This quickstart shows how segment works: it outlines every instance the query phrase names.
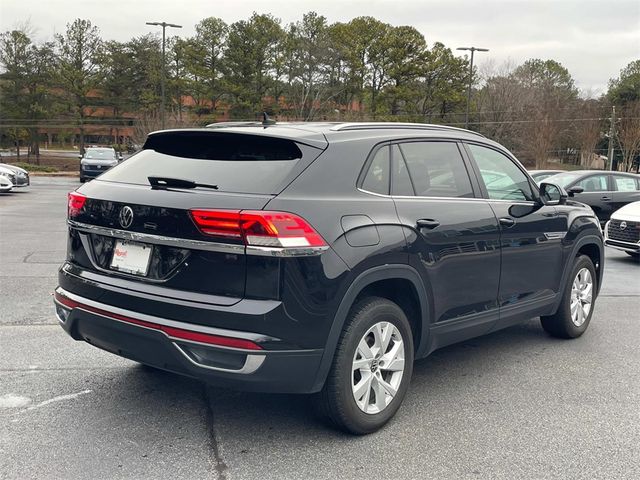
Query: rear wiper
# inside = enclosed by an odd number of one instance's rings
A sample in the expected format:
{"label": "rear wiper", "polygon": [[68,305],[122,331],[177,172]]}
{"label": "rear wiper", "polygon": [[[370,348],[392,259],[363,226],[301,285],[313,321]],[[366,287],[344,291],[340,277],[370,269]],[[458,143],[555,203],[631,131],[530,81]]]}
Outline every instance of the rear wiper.
{"label": "rear wiper", "polygon": [[217,185],[202,184],[191,180],[167,177],[148,176],[148,180],[150,184],[154,189],[181,188],[185,189],[202,188],[218,189]]}

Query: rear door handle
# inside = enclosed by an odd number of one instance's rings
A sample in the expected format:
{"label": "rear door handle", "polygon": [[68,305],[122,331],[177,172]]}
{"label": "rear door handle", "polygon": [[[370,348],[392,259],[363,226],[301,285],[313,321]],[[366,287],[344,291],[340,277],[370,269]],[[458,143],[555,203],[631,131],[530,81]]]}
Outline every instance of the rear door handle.
{"label": "rear door handle", "polygon": [[511,227],[516,224],[516,222],[513,218],[507,217],[503,217],[499,219],[500,226],[501,225],[507,227]]}
{"label": "rear door handle", "polygon": [[605,201],[607,201],[611,200],[611,197],[607,196],[602,196],[601,199]]}
{"label": "rear door handle", "polygon": [[441,223],[436,220],[432,219],[421,219],[417,220],[417,225],[418,229],[428,229],[430,230],[435,228],[439,226],[440,224]]}

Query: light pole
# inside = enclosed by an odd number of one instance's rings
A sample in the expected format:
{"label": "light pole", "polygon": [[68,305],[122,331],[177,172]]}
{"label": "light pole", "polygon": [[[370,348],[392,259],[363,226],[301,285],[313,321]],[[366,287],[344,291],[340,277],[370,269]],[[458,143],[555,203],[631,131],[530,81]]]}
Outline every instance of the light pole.
{"label": "light pole", "polygon": [[473,72],[474,52],[478,51],[481,52],[487,52],[490,50],[485,48],[471,47],[458,47],[457,50],[469,51],[471,52],[470,59],[470,67],[469,80],[467,94],[467,101],[465,119],[465,128],[468,129],[469,125],[469,114],[471,94],[472,83],[473,77]]}
{"label": "light pole", "polygon": [[166,67],[165,56],[166,29],[167,27],[178,28],[182,28],[182,25],[173,24],[165,22],[146,22],[147,25],[156,26],[162,26],[162,57],[161,80],[161,125],[163,130],[165,127],[165,71]]}

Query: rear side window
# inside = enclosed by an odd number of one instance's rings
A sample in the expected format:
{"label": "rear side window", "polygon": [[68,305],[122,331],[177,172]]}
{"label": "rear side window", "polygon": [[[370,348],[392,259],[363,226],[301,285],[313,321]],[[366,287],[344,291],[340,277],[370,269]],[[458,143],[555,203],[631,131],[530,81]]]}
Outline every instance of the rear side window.
{"label": "rear side window", "polygon": [[638,190],[638,180],[631,177],[624,176],[620,175],[614,175],[613,177],[615,182],[616,190],[619,191],[634,191]]}
{"label": "rear side window", "polygon": [[362,189],[370,192],[388,195],[389,191],[389,146],[384,146],[377,151],[371,162],[363,182],[362,185]]}
{"label": "rear side window", "polygon": [[[399,145],[416,196],[437,197],[474,197],[468,173],[464,165],[463,159],[456,144],[449,142],[408,142]],[[398,171],[402,175],[401,168],[401,163]],[[406,190],[406,185],[401,189]]]}
{"label": "rear side window", "polygon": [[271,194],[279,193],[290,180],[321,153],[321,149],[300,145],[293,140],[254,135],[214,132],[177,131],[150,135],[145,144],[142,151],[100,176],[99,180],[147,185],[149,176],[177,178],[218,186],[219,191],[244,193]]}
{"label": "rear side window", "polygon": [[478,168],[490,199],[511,200],[533,200],[534,198],[531,186],[527,177],[510,158],[499,152],[490,148],[472,144],[468,144]]}

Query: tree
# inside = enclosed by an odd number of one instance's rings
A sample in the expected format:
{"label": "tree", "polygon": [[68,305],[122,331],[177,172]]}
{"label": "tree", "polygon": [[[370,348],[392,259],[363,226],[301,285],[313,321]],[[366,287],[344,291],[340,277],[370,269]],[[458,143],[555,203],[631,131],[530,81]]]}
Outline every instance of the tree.
{"label": "tree", "polygon": [[254,115],[263,109],[263,101],[274,81],[271,76],[276,60],[277,45],[284,39],[284,32],[280,25],[280,20],[270,15],[259,15],[255,13],[247,20],[241,20],[230,25],[227,43],[226,57],[229,74],[229,89],[236,99],[235,113],[243,116]]}
{"label": "tree", "polygon": [[51,115],[53,106],[51,100],[49,79],[51,75],[52,65],[52,45],[48,43],[34,46],[26,29],[7,32],[0,35],[0,62],[4,70],[0,86],[2,111],[12,118],[13,126],[9,128],[8,134],[15,141],[18,159],[20,155],[20,140],[29,139],[28,156],[34,155],[38,164],[40,155],[39,144],[39,125],[41,121]]}
{"label": "tree", "polygon": [[565,133],[569,125],[560,121],[566,112],[568,107],[577,97],[578,93],[573,80],[568,70],[559,63],[553,60],[530,59],[514,70],[513,77],[523,88],[524,100],[523,114],[527,117],[526,126],[520,130],[521,137],[524,141],[525,146],[535,163],[536,169],[544,168],[552,148]]}
{"label": "tree", "polygon": [[392,116],[398,115],[414,95],[417,86],[416,81],[425,75],[428,56],[427,45],[423,35],[413,27],[407,26],[391,27],[387,42],[389,63],[387,72],[389,79],[389,84],[385,90],[385,97],[389,106],[388,109]]}
{"label": "tree", "polygon": [[290,25],[287,33],[286,46],[287,56],[290,60],[288,64],[288,91],[290,99],[296,108],[296,116],[303,120],[312,120],[317,114],[333,96],[330,88],[329,75],[329,61],[328,57],[330,40],[329,29],[325,17],[321,16],[314,12],[309,12],[303,16],[302,21]]}
{"label": "tree", "polygon": [[640,100],[627,103],[623,109],[618,132],[618,138],[623,158],[623,167],[624,171],[630,171],[635,159],[640,155]]}
{"label": "tree", "polygon": [[441,120],[446,120],[447,115],[463,105],[465,101],[465,94],[468,81],[468,63],[466,59],[454,56],[452,51],[441,43],[435,43],[431,49],[427,51],[423,77],[421,83],[420,94],[417,98],[416,105],[416,112],[423,118],[431,122],[434,116],[438,116]]}
{"label": "tree", "polygon": [[575,131],[573,135],[580,147],[580,164],[587,168],[591,168],[591,160],[595,149],[602,135],[603,126],[599,116],[603,106],[597,100],[589,99],[578,102],[576,110],[573,115],[577,118],[574,124]]}
{"label": "tree", "polygon": [[196,25],[196,36],[187,42],[179,45],[184,47],[186,71],[196,80],[192,85],[191,91],[198,106],[198,114],[216,111],[218,101],[226,92],[225,78],[224,53],[226,46],[226,39],[229,28],[223,20],[214,17],[210,17],[203,20]]}
{"label": "tree", "polygon": [[626,67],[622,69],[618,78],[610,80],[609,85],[609,90],[607,94],[609,100],[612,104],[622,106],[628,103],[635,102],[640,100],[640,59],[628,63]]}
{"label": "tree", "polygon": [[95,94],[102,78],[102,74],[99,68],[103,43],[99,35],[99,29],[88,20],[77,19],[72,23],[67,25],[66,33],[55,35],[57,59],[57,78],[71,109],[71,114],[77,119],[80,135],[80,153],[84,153],[86,117],[90,115],[88,109],[92,104],[91,94]]}

